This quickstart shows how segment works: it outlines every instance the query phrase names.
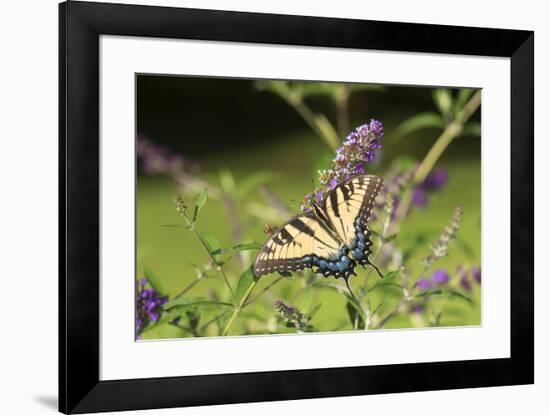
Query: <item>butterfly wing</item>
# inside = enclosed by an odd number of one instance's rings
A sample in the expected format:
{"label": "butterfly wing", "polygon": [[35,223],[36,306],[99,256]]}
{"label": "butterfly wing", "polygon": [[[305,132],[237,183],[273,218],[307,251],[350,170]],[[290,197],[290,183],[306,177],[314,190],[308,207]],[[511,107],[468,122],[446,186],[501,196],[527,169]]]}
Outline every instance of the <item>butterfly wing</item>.
{"label": "butterfly wing", "polygon": [[324,211],[332,227],[343,242],[351,248],[353,243],[357,236],[358,226],[363,232],[367,227],[368,221],[375,203],[375,199],[382,187],[383,180],[377,176],[369,175],[361,175],[354,178],[347,182],[342,183],[335,187],[326,197],[324,203]]}
{"label": "butterfly wing", "polygon": [[361,175],[337,186],[328,194],[324,202],[324,210],[338,236],[350,249],[352,258],[361,265],[372,265],[368,259],[372,243],[370,239],[371,232],[368,227],[368,223],[376,198],[382,187],[384,181],[377,176],[369,175]]}
{"label": "butterfly wing", "polygon": [[297,216],[281,227],[264,245],[258,254],[254,266],[254,275],[259,276],[275,272],[291,272],[311,268],[315,272],[319,272],[326,276],[333,275],[337,277],[349,275],[355,266],[347,255],[348,249],[330,233],[322,222],[314,214],[310,213]]}
{"label": "butterfly wing", "polygon": [[327,196],[322,205],[313,204],[313,212],[297,216],[281,227],[264,245],[257,256],[254,266],[254,275],[259,276],[275,272],[291,272],[310,268],[315,272],[327,276],[342,277],[347,278],[352,274],[357,263],[364,265],[372,265],[368,259],[371,243],[369,230],[367,225],[376,197],[382,186],[382,179],[371,175],[362,175],[335,187]]}

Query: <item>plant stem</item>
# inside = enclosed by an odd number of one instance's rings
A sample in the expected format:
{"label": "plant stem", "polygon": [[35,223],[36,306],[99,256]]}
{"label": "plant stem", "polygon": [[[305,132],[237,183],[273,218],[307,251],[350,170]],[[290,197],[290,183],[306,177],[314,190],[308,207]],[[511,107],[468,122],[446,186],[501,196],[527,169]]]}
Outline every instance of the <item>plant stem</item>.
{"label": "plant stem", "polygon": [[377,326],[377,330],[383,328],[386,323],[394,317],[398,313],[399,309],[405,302],[405,298],[402,298],[400,301],[388,315],[383,319],[380,322]]}
{"label": "plant stem", "polygon": [[327,119],[321,114],[316,115],[300,100],[292,100],[286,97],[284,97],[287,101],[298,113],[306,122],[325,142],[332,150],[336,150],[339,145],[339,141],[338,134]]}
{"label": "plant stem", "polygon": [[343,85],[338,88],[337,93],[335,97],[335,104],[336,108],[337,118],[338,131],[341,137],[345,137],[345,136],[349,130],[348,105],[350,93],[349,89],[347,85]]}
{"label": "plant stem", "polygon": [[[367,316],[360,302],[354,294],[349,283],[349,278],[345,278],[345,283],[351,297],[356,304],[356,308],[358,312],[366,323],[367,320]],[[356,319],[354,325],[354,329],[357,329],[358,320],[356,315]]]}
{"label": "plant stem", "polygon": [[186,214],[181,215],[186,219],[187,225],[191,230],[196,237],[197,237],[208,254],[213,263],[216,264],[217,269],[222,276],[230,292],[232,298],[233,304],[237,304],[237,298],[225,273],[222,266],[218,264],[216,259],[208,247],[203,240],[200,234],[196,229],[195,224],[190,221]]}
{"label": "plant stem", "polygon": [[385,324],[395,316],[399,311],[402,305],[409,301],[411,297],[410,295],[410,291],[408,287],[408,278],[406,273],[403,267],[401,269],[401,273],[403,280],[403,296],[399,302],[389,314],[384,318],[379,323],[376,328],[379,329],[383,328]]}
{"label": "plant stem", "polygon": [[182,296],[195,286],[200,280],[198,278],[194,280],[181,291],[176,295],[175,294],[174,299],[176,299]]}
{"label": "plant stem", "polygon": [[213,323],[218,321],[226,315],[229,311],[230,310],[228,310],[219,315],[216,316],[204,324],[200,329],[200,331],[203,331]]}
{"label": "plant stem", "polygon": [[243,304],[243,308],[256,301],[259,297],[278,283],[284,279],[284,277],[279,277],[273,281],[268,285],[259,293],[254,297],[247,301]]}
{"label": "plant stem", "polygon": [[415,175],[414,181],[417,183],[423,182],[441,155],[454,138],[456,138],[461,132],[465,123],[481,105],[481,92],[479,89],[466,104],[462,110],[457,115],[454,120],[452,120],[431,148],[420,165]]}
{"label": "plant stem", "polygon": [[227,323],[222,332],[222,336],[228,335],[230,329],[234,321],[239,314],[242,309],[244,304],[250,295],[258,281],[254,280],[250,285],[245,293],[234,309],[233,313]]}

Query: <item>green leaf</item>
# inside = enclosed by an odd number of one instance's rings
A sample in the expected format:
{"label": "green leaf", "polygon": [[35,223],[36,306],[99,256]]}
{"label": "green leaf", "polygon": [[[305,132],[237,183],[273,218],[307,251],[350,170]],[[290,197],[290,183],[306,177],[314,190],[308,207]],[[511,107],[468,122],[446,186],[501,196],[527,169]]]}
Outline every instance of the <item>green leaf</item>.
{"label": "green leaf", "polygon": [[318,304],[314,306],[308,314],[310,319],[311,320],[315,315],[318,311],[322,305],[322,303],[318,303]]}
{"label": "green leaf", "polygon": [[159,279],[152,271],[145,267],[144,271],[144,275],[148,281],[151,287],[161,295],[165,292],[162,284]]}
{"label": "green leaf", "polygon": [[481,136],[481,124],[478,122],[473,121],[468,123],[463,127],[462,131],[462,135],[479,136]]}
{"label": "green leaf", "polygon": [[433,128],[444,129],[444,122],[440,115],[436,113],[430,112],[416,114],[409,118],[399,125],[392,133],[393,139],[397,141],[415,131],[426,128]]}
{"label": "green leaf", "polygon": [[307,83],[300,83],[300,90],[301,94],[304,98],[314,96],[324,96],[331,97],[335,95],[335,91],[339,85],[331,83],[315,82],[309,82]]}
{"label": "green leaf", "polygon": [[236,192],[237,199],[241,199],[248,195],[248,194],[262,185],[272,181],[275,176],[276,178],[276,173],[268,171],[260,171],[253,174],[247,176],[243,179],[238,182]]}
{"label": "green leaf", "polygon": [[203,306],[210,306],[215,305],[232,307],[233,305],[229,303],[219,301],[211,300],[201,297],[179,297],[168,302],[162,307],[166,310],[170,310],[174,308],[183,308]]}
{"label": "green leaf", "polygon": [[207,189],[205,188],[199,195],[195,203],[192,221],[194,223],[196,220],[200,211],[207,201],[208,195]]}
{"label": "green leaf", "polygon": [[441,114],[446,118],[448,117],[451,111],[453,102],[451,92],[449,89],[443,89],[439,88],[434,90],[432,95],[435,103]]}
{"label": "green leaf", "polygon": [[238,302],[241,303],[244,301],[250,292],[251,288],[256,282],[256,278],[253,273],[252,268],[253,267],[249,267],[239,278],[235,294]]}
{"label": "green leaf", "polygon": [[371,292],[377,289],[387,287],[397,288],[401,290],[403,289],[403,285],[395,283],[389,282],[378,282],[368,289],[368,292]]}
{"label": "green leaf", "polygon": [[387,302],[382,302],[378,304],[372,312],[371,315],[372,316],[376,315],[386,303]]}
{"label": "green leaf", "polygon": [[455,290],[449,289],[442,289],[440,290],[430,290],[422,292],[416,295],[415,297],[419,298],[429,296],[436,296],[438,295],[450,297],[456,297],[464,300],[468,302],[468,303],[472,303],[472,299],[465,295]]}
{"label": "green leaf", "polygon": [[386,274],[385,274],[384,278],[384,282],[389,282],[387,281],[399,275],[400,271],[398,270],[393,270],[395,271],[391,271]]}
{"label": "green leaf", "polygon": [[219,248],[212,252],[211,251],[212,255],[217,256],[226,254],[231,253],[234,251],[230,248]]}
{"label": "green leaf", "polygon": [[212,234],[205,232],[200,233],[200,237],[203,243],[210,253],[211,253],[213,256],[215,251],[220,249],[222,247],[221,246],[218,240]]}
{"label": "green leaf", "polygon": [[245,243],[239,244],[231,248],[235,251],[257,250],[261,249],[263,245],[258,243],[252,242],[248,243]]}
{"label": "green leaf", "polygon": [[233,251],[230,249],[225,248],[221,248],[213,252],[217,265],[221,266],[223,265],[231,259],[233,255]]}
{"label": "green leaf", "polygon": [[160,227],[165,228],[182,228],[183,226],[179,224],[162,224],[164,225],[160,225]]}

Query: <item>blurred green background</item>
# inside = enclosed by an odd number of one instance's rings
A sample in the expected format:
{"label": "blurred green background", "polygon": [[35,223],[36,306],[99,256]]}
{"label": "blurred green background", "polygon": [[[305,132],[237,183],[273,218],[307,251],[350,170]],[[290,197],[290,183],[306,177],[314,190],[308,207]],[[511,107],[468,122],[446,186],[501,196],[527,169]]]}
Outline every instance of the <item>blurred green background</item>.
{"label": "blurred green background", "polygon": [[[258,90],[252,80],[224,79],[139,75],[137,79],[137,135],[194,161],[194,175],[219,187],[223,181],[233,180],[236,188],[254,174],[265,172],[272,192],[296,213],[305,194],[311,191],[318,169],[327,167],[334,154],[292,108],[279,97],[267,91]],[[443,268],[453,277],[450,284],[458,287],[456,268],[460,265],[479,265],[481,258],[481,137],[464,135],[454,140],[436,164],[449,172],[449,183],[439,192],[430,197],[427,208],[414,210],[403,223],[398,239],[407,243],[417,243],[421,234],[425,240],[409,263],[412,274],[420,272],[422,258],[430,253],[429,243],[434,241],[448,223],[456,206],[462,206],[465,211],[457,242],[450,247],[450,255],[437,263],[434,269]],[[150,269],[161,283],[163,294],[173,297],[198,277],[192,264],[205,264],[209,257],[192,233],[184,229],[165,226],[182,222],[175,210],[173,195],[181,193],[180,186],[167,174],[143,174],[139,172],[137,180],[137,279]],[[378,86],[351,94],[349,101],[349,124],[352,128],[375,118],[384,123],[385,133],[377,162],[369,167],[369,173],[383,176],[395,159],[422,160],[442,131],[436,128],[424,128],[398,139],[392,136],[398,125],[413,115],[434,110],[433,89],[424,87]],[[265,293],[260,300],[244,310],[235,325],[235,333],[251,334],[273,332],[277,316],[272,304],[279,299],[306,312],[317,304],[322,304],[311,322],[318,331],[352,329],[345,311],[345,298],[336,291],[321,289],[300,291],[304,278],[288,277]],[[262,229],[267,220],[259,216],[265,200],[261,192],[253,190],[235,208],[246,230],[240,241],[233,239],[226,209],[223,203],[209,200],[202,210],[196,226],[216,236],[224,248],[242,242],[264,242],[267,238]],[[481,324],[480,287],[474,284],[470,303],[461,299],[434,298],[431,305],[441,311],[439,326]],[[211,278],[197,283],[187,294],[199,297],[229,299],[229,292],[220,278]],[[370,293],[373,304],[381,304],[380,313],[388,312],[403,297],[400,289],[388,287]],[[173,325],[163,324],[144,333],[144,339],[186,337],[190,334]],[[253,262],[256,251],[244,252],[241,261],[230,261],[225,267],[234,285],[240,273]],[[310,107],[336,123],[337,113],[324,96],[313,96],[307,102]],[[419,327],[424,325],[415,314],[401,313],[389,322],[385,328]],[[220,310],[204,308],[201,312],[202,322],[213,318]],[[276,273],[261,278],[257,292],[278,277]],[[350,281],[355,290],[362,282],[362,272]],[[211,325],[207,335],[217,335],[215,325]],[[182,194],[191,204],[193,194]],[[479,122],[480,110],[472,117]],[[279,326],[277,332],[286,331]]]}

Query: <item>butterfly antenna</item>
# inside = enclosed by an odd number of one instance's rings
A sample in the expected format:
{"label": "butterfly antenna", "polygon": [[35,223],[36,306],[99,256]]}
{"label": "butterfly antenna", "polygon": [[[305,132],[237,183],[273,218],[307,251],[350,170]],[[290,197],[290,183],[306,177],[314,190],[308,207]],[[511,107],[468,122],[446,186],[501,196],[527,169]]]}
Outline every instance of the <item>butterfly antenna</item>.
{"label": "butterfly antenna", "polygon": [[380,271],[374,264],[370,263],[368,264],[373,267],[380,277],[380,278],[384,278],[384,276]]}

